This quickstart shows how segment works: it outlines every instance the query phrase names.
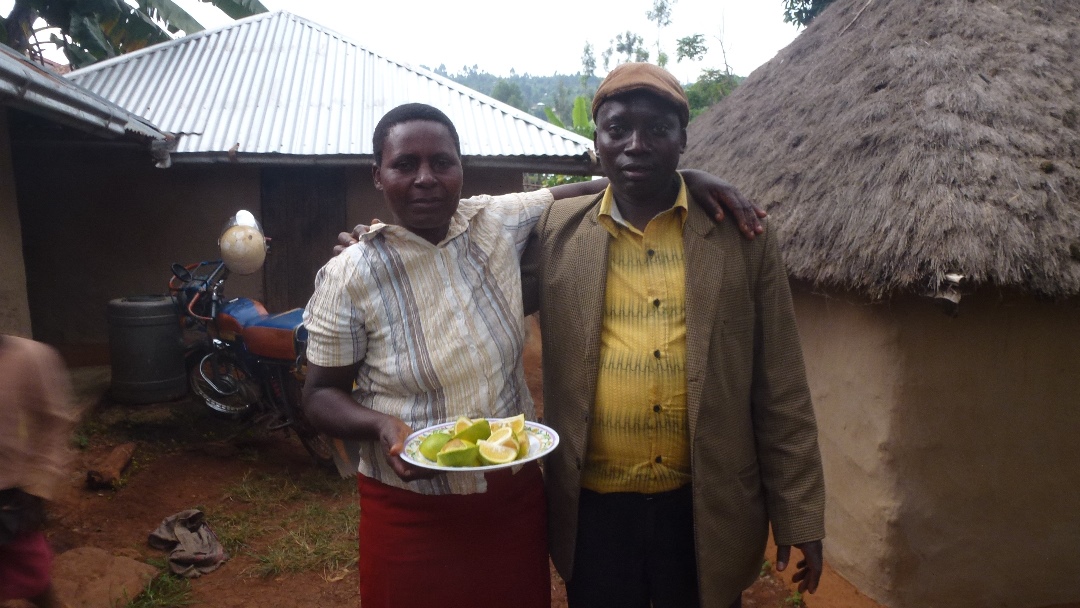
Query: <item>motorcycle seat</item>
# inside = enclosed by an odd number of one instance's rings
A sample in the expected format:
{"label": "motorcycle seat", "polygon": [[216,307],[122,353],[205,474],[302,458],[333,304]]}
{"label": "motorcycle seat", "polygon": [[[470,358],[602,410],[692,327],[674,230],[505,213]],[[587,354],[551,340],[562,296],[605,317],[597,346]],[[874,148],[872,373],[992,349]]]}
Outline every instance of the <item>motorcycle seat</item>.
{"label": "motorcycle seat", "polygon": [[250,320],[243,329],[242,336],[248,351],[257,356],[294,361],[303,352],[307,337],[307,332],[302,323],[303,309],[297,308],[283,313],[256,317]]}
{"label": "motorcycle seat", "polygon": [[220,311],[216,319],[217,330],[225,340],[234,340],[243,334],[245,328],[261,319],[268,316],[266,309],[260,302],[246,298],[237,298],[227,302]]}

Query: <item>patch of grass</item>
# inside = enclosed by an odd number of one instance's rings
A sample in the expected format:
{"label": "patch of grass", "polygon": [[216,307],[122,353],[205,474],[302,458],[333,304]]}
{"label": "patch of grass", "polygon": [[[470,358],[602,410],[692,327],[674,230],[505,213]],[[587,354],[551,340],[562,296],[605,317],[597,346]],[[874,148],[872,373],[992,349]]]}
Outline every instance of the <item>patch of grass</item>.
{"label": "patch of grass", "polygon": [[90,436],[81,430],[77,430],[73,435],[71,439],[72,445],[80,450],[86,450],[90,444]]}
{"label": "patch of grass", "polygon": [[766,576],[771,572],[772,568],[772,564],[769,559],[765,559],[762,564],[761,568],[759,572],[759,578],[762,578]]}
{"label": "patch of grass", "polygon": [[[234,511],[227,512],[216,512],[211,523],[212,528],[228,554],[233,556],[249,550],[249,543],[263,536],[266,532],[259,517],[252,510]],[[207,509],[201,509],[206,513]]]}
{"label": "patch of grass", "polygon": [[[219,539],[231,555],[248,555],[257,564],[248,571],[254,576],[272,576],[283,573],[321,571],[328,580],[340,579],[357,562],[357,527],[359,515],[354,482],[306,471],[298,476],[286,473],[249,473],[240,482],[226,490],[224,498],[227,502],[240,503],[226,512],[207,514]],[[327,499],[348,498],[341,505],[326,505]]]}
{"label": "patch of grass", "polygon": [[805,606],[804,599],[803,601],[802,594],[798,591],[792,591],[791,593],[784,601],[785,606],[790,606],[793,608],[801,608]]}
{"label": "patch of grass", "polygon": [[72,434],[71,441],[73,446],[80,450],[87,450],[98,439],[104,436],[107,432],[107,427],[99,422],[91,416],[87,416],[79,423]]}
{"label": "patch of grass", "polygon": [[95,436],[112,443],[134,441],[170,448],[185,447],[228,438],[232,438],[254,432],[252,425],[241,422],[217,418],[200,402],[192,398],[173,402],[136,406],[107,404],[95,409],[80,426],[80,432],[89,436]]}
{"label": "patch of grass", "polygon": [[280,527],[285,534],[278,537],[265,549],[254,556],[259,564],[255,572],[262,576],[320,570],[327,576],[350,568],[357,563],[357,528],[359,513],[358,504],[351,501],[347,506],[340,508],[328,508],[319,504],[309,504],[293,513]]}
{"label": "patch of grass", "polygon": [[168,608],[193,605],[195,603],[191,596],[191,589],[188,579],[172,575],[167,569],[164,560],[149,560],[149,562],[164,569],[159,575],[152,579],[146,589],[132,600],[126,604],[126,608]]}
{"label": "patch of grass", "polygon": [[292,477],[286,474],[254,473],[249,471],[239,483],[225,490],[224,499],[252,505],[257,509],[263,509],[280,505],[298,498],[303,492]]}

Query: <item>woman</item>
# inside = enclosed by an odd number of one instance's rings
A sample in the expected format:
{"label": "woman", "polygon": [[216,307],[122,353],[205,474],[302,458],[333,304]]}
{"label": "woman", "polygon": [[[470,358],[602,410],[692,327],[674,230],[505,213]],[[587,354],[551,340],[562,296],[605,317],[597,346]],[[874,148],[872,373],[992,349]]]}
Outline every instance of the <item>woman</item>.
{"label": "woman", "polygon": [[[550,190],[460,201],[462,174],[459,139],[453,124],[440,110],[421,104],[407,104],[387,112],[374,131],[374,181],[397,219],[397,225],[377,224],[319,271],[315,292],[305,312],[309,364],[304,400],[311,422],[328,435],[361,441],[358,485],[360,496],[360,593],[363,606],[501,605],[546,608],[550,605],[543,484],[537,463],[491,472],[438,474],[411,466],[399,457],[406,437],[414,430],[455,419],[459,416],[500,418],[523,414],[535,418],[521,363],[524,334],[518,261],[532,227],[554,196]],[[600,191],[602,183],[566,186],[555,193],[566,197]],[[359,404],[350,395],[355,380]]]}

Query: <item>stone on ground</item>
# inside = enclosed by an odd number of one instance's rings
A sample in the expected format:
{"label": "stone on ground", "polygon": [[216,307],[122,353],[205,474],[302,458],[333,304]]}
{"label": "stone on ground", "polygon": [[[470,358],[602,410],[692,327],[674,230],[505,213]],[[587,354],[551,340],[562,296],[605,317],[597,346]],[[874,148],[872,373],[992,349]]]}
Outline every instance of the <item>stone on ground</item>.
{"label": "stone on ground", "polygon": [[57,556],[54,564],[53,579],[58,595],[71,608],[108,608],[125,605],[143,591],[159,571],[155,567],[128,557],[112,555],[103,549],[90,547],[82,547],[67,551]]}

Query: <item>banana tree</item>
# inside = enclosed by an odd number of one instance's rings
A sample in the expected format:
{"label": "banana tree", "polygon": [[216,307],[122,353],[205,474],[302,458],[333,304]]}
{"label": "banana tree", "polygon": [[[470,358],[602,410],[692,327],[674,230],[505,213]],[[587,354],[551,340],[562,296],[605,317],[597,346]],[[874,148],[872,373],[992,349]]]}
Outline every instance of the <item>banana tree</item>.
{"label": "banana tree", "polygon": [[[547,120],[559,128],[567,129],[585,138],[592,139],[595,131],[595,126],[590,114],[591,101],[589,97],[579,95],[575,98],[572,113],[572,124],[568,127],[550,107],[545,107],[544,110]],[[557,174],[543,174],[539,176],[540,183],[545,187],[551,187],[562,184],[590,180],[590,176],[573,176]]]}
{"label": "banana tree", "polygon": [[[172,39],[172,35],[180,31],[190,34],[205,29],[198,21],[171,0],[138,0],[134,6],[123,0],[17,0],[7,17],[0,17],[0,41],[22,52],[35,51],[35,24],[39,18],[47,24],[44,29],[57,28],[61,35],[51,34],[50,41],[61,48],[73,68],[82,67],[96,61],[143,48],[147,46]],[[241,18],[268,11],[259,0],[198,0],[215,6],[234,19]]]}
{"label": "banana tree", "polygon": [[591,99],[580,95],[575,98],[572,113],[572,124],[568,127],[550,107],[545,107],[544,110],[547,120],[551,123],[561,128],[569,130],[588,139],[592,139],[594,134],[595,126],[590,116]]}

